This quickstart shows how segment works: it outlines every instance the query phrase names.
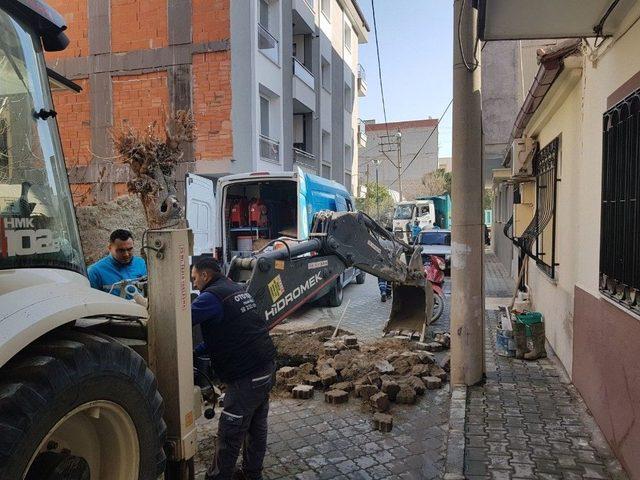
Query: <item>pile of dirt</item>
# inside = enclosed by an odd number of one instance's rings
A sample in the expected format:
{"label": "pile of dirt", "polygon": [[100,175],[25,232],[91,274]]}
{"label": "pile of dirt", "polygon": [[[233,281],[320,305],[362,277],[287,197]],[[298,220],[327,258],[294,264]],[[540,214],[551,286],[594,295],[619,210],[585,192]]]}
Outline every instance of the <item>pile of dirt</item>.
{"label": "pile of dirt", "polygon": [[329,328],[325,330],[281,335],[275,338],[279,351],[279,365],[284,365],[277,372],[274,393],[281,396],[305,399],[312,397],[314,392],[323,392],[326,402],[335,404],[348,402],[350,398],[359,398],[366,409],[379,413],[388,413],[393,403],[412,404],[428,389],[441,388],[448,378],[449,363],[448,354],[438,361],[434,352],[449,348],[450,338],[448,333],[436,335],[433,342],[423,344],[404,338],[384,338],[371,343],[360,344],[355,336],[346,334],[335,339],[329,338],[333,330]]}
{"label": "pile of dirt", "polygon": [[[272,338],[277,349],[278,353],[278,366],[297,366],[308,362],[315,363],[320,356],[324,355],[325,348],[323,344],[332,338],[335,328],[328,326],[308,331],[283,334],[272,334]],[[346,335],[351,333],[344,330],[339,330],[337,335]]]}

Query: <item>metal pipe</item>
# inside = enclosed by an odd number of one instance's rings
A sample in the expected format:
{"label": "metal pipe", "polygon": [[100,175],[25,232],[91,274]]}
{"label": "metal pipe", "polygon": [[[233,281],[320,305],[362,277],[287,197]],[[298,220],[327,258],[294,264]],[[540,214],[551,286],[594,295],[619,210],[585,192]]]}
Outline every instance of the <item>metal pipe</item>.
{"label": "metal pipe", "polygon": [[289,258],[289,256],[294,257],[320,250],[323,242],[318,238],[313,238],[300,242],[296,245],[290,246],[289,250],[285,249],[279,249],[269,252],[260,254],[256,257],[259,261],[260,258],[273,259],[277,260]]}

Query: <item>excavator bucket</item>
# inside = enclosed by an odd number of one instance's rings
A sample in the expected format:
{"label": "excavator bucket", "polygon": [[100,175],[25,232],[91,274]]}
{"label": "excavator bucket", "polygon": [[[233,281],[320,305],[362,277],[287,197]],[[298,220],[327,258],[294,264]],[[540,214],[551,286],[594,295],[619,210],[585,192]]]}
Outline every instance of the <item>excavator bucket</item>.
{"label": "excavator bucket", "polygon": [[396,330],[400,331],[405,330],[416,332],[421,334],[431,321],[433,308],[433,293],[431,287],[407,285],[394,285],[392,296],[392,306],[389,320],[383,329],[385,333]]}

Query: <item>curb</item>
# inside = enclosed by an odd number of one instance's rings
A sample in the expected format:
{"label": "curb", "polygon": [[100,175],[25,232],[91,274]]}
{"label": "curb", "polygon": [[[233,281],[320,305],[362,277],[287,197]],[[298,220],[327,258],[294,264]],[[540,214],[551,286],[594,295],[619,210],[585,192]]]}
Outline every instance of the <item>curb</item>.
{"label": "curb", "polygon": [[465,439],[466,407],[467,387],[463,385],[453,387],[450,404],[449,429],[447,440],[447,449],[444,480],[464,480],[464,461]]}

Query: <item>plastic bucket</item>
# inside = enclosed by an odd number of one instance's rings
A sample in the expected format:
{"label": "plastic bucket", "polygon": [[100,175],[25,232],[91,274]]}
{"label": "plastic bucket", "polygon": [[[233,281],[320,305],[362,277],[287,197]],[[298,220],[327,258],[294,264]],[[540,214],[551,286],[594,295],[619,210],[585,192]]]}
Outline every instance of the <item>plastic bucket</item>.
{"label": "plastic bucket", "polygon": [[501,356],[508,357],[515,357],[515,344],[512,331],[501,329],[496,329],[496,353]]}
{"label": "plastic bucket", "polygon": [[531,336],[531,332],[530,325],[536,324],[538,323],[542,323],[543,315],[539,312],[526,312],[528,313],[516,314],[517,321],[518,321],[526,326],[526,336],[529,337]]}
{"label": "plastic bucket", "polygon": [[253,241],[253,240],[252,236],[244,236],[242,235],[237,237],[237,242],[238,250],[247,252],[248,251],[252,251]]}

